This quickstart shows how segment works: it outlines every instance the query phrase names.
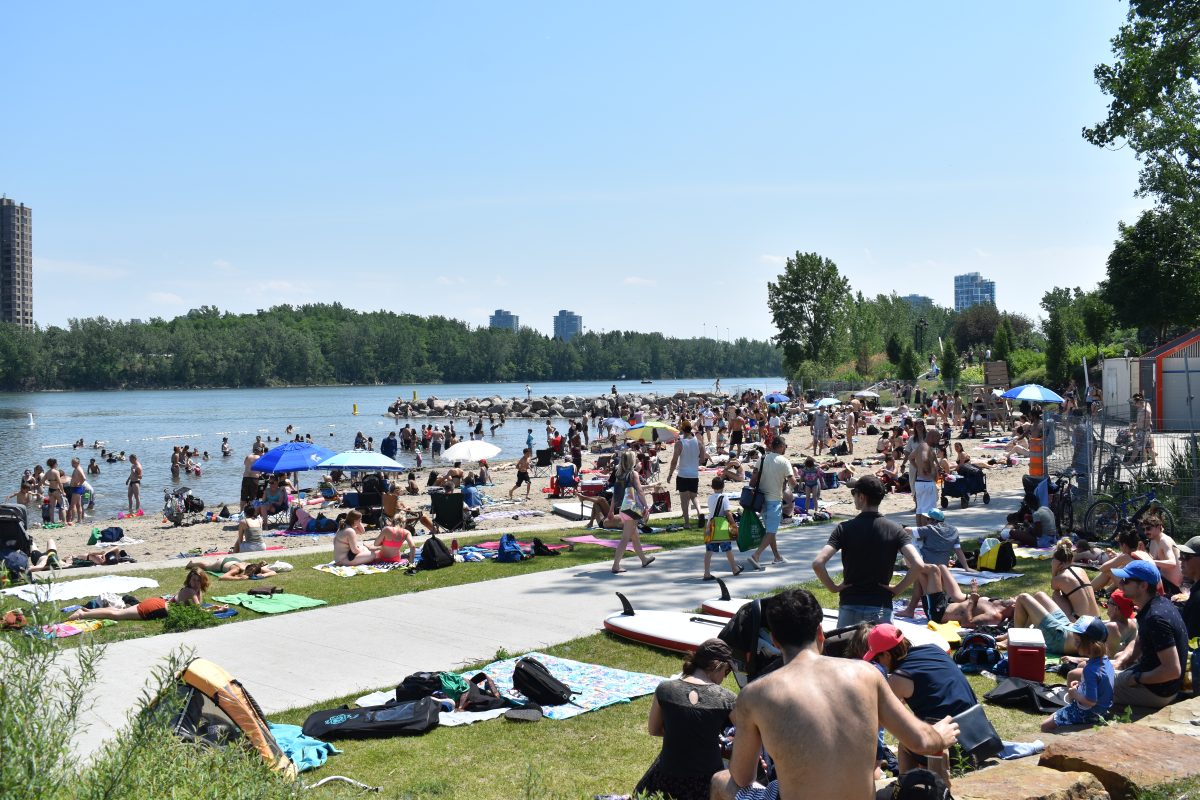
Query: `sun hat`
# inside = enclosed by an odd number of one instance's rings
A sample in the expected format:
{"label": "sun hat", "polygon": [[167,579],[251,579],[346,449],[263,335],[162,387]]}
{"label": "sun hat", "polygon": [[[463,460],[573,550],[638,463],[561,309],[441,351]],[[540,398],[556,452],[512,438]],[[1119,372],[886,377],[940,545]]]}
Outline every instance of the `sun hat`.
{"label": "sun hat", "polygon": [[1180,551],[1189,555],[1195,555],[1200,553],[1200,536],[1191,537],[1185,544],[1178,544],[1177,547]]}
{"label": "sun hat", "polygon": [[938,508],[934,508],[925,515],[929,518],[940,522],[945,520],[945,515],[943,511]]}
{"label": "sun hat", "polygon": [[1134,560],[1122,568],[1112,569],[1112,575],[1118,578],[1135,580],[1144,582],[1153,587],[1158,585],[1161,580],[1161,575],[1158,569],[1153,563],[1142,560]]}
{"label": "sun hat", "polygon": [[1082,615],[1076,622],[1069,626],[1069,630],[1083,637],[1096,641],[1103,642],[1107,641],[1108,635],[1108,630],[1104,622],[1095,616],[1087,615]]}
{"label": "sun hat", "polygon": [[905,637],[894,625],[885,623],[874,626],[869,632],[867,637],[868,649],[862,660],[870,661],[876,658],[879,654],[892,649],[902,642]]}

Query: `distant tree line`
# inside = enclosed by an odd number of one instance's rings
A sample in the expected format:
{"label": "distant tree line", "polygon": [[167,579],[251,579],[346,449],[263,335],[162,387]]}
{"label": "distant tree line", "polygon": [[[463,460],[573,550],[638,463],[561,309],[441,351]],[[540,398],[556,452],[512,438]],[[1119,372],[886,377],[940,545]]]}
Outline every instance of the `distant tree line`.
{"label": "distant tree line", "polygon": [[729,343],[708,338],[676,339],[657,333],[625,332],[585,333],[566,343],[526,328],[516,331],[472,327],[461,321],[380,311],[361,313],[338,305],[278,306],[255,314],[229,314],[207,305],[171,320],[115,321],[103,317],[71,320],[68,326],[29,330],[0,323],[0,390],[89,389],[403,383],[540,381],[690,378],[716,376],[772,376],[782,374],[781,353],[772,343],[741,338]]}

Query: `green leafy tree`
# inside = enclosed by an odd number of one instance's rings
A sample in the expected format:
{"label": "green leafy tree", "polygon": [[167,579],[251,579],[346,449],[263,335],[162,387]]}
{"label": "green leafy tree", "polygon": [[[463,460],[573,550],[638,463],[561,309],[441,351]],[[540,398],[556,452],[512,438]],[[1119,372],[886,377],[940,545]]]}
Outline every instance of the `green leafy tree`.
{"label": "green leafy tree", "polygon": [[1066,384],[1069,371],[1069,365],[1067,359],[1067,344],[1065,331],[1060,316],[1060,311],[1056,309],[1051,311],[1046,324],[1047,345],[1046,352],[1046,372],[1047,380],[1051,387],[1061,387]]}
{"label": "green leafy tree", "polygon": [[1082,132],[1086,139],[1099,147],[1115,148],[1127,143],[1142,163],[1139,194],[1156,197],[1165,206],[1171,206],[1195,220],[1200,202],[1200,99],[1200,0],[1130,0],[1127,20],[1112,41],[1115,63],[1098,65],[1094,71],[1095,81],[1111,99],[1106,119]]}
{"label": "green leafy tree", "polygon": [[1083,296],[1079,301],[1080,313],[1086,337],[1096,347],[1097,357],[1112,328],[1113,320],[1113,308],[1096,292],[1092,292]]}
{"label": "green leafy tree", "polygon": [[975,345],[986,345],[994,340],[996,331],[1001,323],[1001,315],[994,305],[987,303],[981,303],[972,306],[960,313],[954,325],[953,335],[958,351],[964,351]]}
{"label": "green leafy tree", "polygon": [[1003,361],[1007,362],[1011,353],[1014,348],[1010,335],[1010,326],[1006,319],[997,329],[991,348],[993,361]]}
{"label": "green leafy tree", "polygon": [[1162,341],[1172,327],[1194,325],[1200,314],[1200,245],[1195,231],[1187,226],[1174,214],[1161,210],[1150,210],[1143,213],[1134,225],[1119,224],[1120,234],[1108,259],[1107,276],[1100,289],[1101,296],[1112,307],[1116,321],[1123,326],[1151,328],[1158,341]]}
{"label": "green leafy tree", "polygon": [[961,375],[961,366],[958,353],[951,338],[946,338],[943,342],[942,352],[940,361],[943,381],[949,387],[954,387]]}
{"label": "green leafy tree", "polygon": [[898,365],[900,361],[902,353],[902,346],[899,337],[894,331],[888,336],[885,347],[885,351],[889,362],[894,365]]}
{"label": "green leafy tree", "polygon": [[778,333],[773,340],[783,351],[785,364],[792,372],[805,360],[827,365],[837,357],[847,310],[849,283],[840,273],[834,262],[815,253],[797,253],[788,259],[784,273],[774,282],[768,282],[768,306]]}
{"label": "green leafy tree", "polygon": [[900,361],[898,365],[898,375],[901,380],[915,380],[920,372],[921,364],[914,350],[910,345],[906,345],[903,350]]}

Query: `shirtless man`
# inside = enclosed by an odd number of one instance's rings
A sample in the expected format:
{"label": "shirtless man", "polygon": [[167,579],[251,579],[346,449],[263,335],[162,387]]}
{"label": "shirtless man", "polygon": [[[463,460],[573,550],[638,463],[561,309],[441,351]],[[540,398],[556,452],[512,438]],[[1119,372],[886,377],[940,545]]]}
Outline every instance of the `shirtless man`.
{"label": "shirtless man", "polygon": [[730,451],[731,455],[736,456],[740,453],[740,448],[743,442],[744,432],[746,421],[744,417],[735,409],[731,409],[729,425],[730,435]]}
{"label": "shirtless man", "polygon": [[818,407],[813,416],[811,426],[812,440],[812,444],[814,455],[819,456],[829,434],[829,425],[828,416],[823,408]]}
{"label": "shirtless man", "polygon": [[239,510],[244,509],[246,505],[258,499],[258,479],[259,473],[253,469],[253,465],[260,456],[253,452],[244,458],[243,476],[241,481]]}
{"label": "shirtless man", "polygon": [[926,614],[931,621],[938,623],[957,621],[963,628],[974,628],[981,625],[999,625],[1004,619],[1012,619],[1016,601],[1009,599],[993,599],[980,596],[976,590],[968,594],[964,593],[946,564],[927,564],[925,571],[915,584],[914,595],[921,598]]}
{"label": "shirtless man", "polygon": [[[824,800],[866,800],[875,796],[873,779],[878,727],[887,728],[909,751],[929,755],[940,754],[956,741],[959,727],[948,716],[932,726],[916,718],[894,695],[878,671],[864,661],[823,657],[820,652],[824,642],[821,607],[811,593],[798,589],[776,595],[767,613],[773,640],[783,650],[784,666],[747,685],[736,700],[737,728],[729,769],[714,774],[710,796],[718,800],[772,800],[776,798],[820,798]],[[751,786],[756,777],[760,749],[765,748],[774,761],[778,779],[765,789]]]}
{"label": "shirtless man", "polygon": [[937,460],[934,447],[940,440],[940,433],[935,430],[928,430],[924,438],[914,450],[911,458],[914,478],[913,491],[916,504],[916,520],[918,527],[932,524],[928,515],[937,505],[938,494],[935,480],[937,468]]}
{"label": "shirtless man", "polygon": [[461,461],[456,461],[452,468],[448,469],[445,474],[450,481],[452,491],[457,491],[463,480],[465,473],[461,466]]}

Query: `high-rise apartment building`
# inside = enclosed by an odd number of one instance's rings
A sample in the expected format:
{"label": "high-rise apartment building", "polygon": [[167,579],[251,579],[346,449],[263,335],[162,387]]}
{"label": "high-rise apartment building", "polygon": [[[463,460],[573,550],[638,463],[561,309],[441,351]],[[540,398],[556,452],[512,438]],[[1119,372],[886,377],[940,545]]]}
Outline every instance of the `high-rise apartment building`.
{"label": "high-rise apartment building", "polygon": [[498,329],[507,329],[516,332],[519,327],[519,317],[506,310],[498,309],[489,317],[489,328]]}
{"label": "high-rise apartment building", "polygon": [[934,302],[931,298],[923,295],[915,294],[911,294],[900,297],[900,299],[905,301],[915,309],[919,308],[932,306]]}
{"label": "high-rise apartment building", "polygon": [[961,312],[974,305],[985,303],[995,305],[995,282],[984,278],[977,272],[954,276],[954,288],[955,310]]}
{"label": "high-rise apartment building", "polygon": [[0,197],[0,322],[14,323],[30,328],[34,326],[33,311],[32,241],[31,209],[6,197]]}
{"label": "high-rise apartment building", "polygon": [[582,317],[568,310],[560,310],[554,319],[554,338],[560,339],[564,341],[570,341],[573,337],[582,333],[583,329]]}

